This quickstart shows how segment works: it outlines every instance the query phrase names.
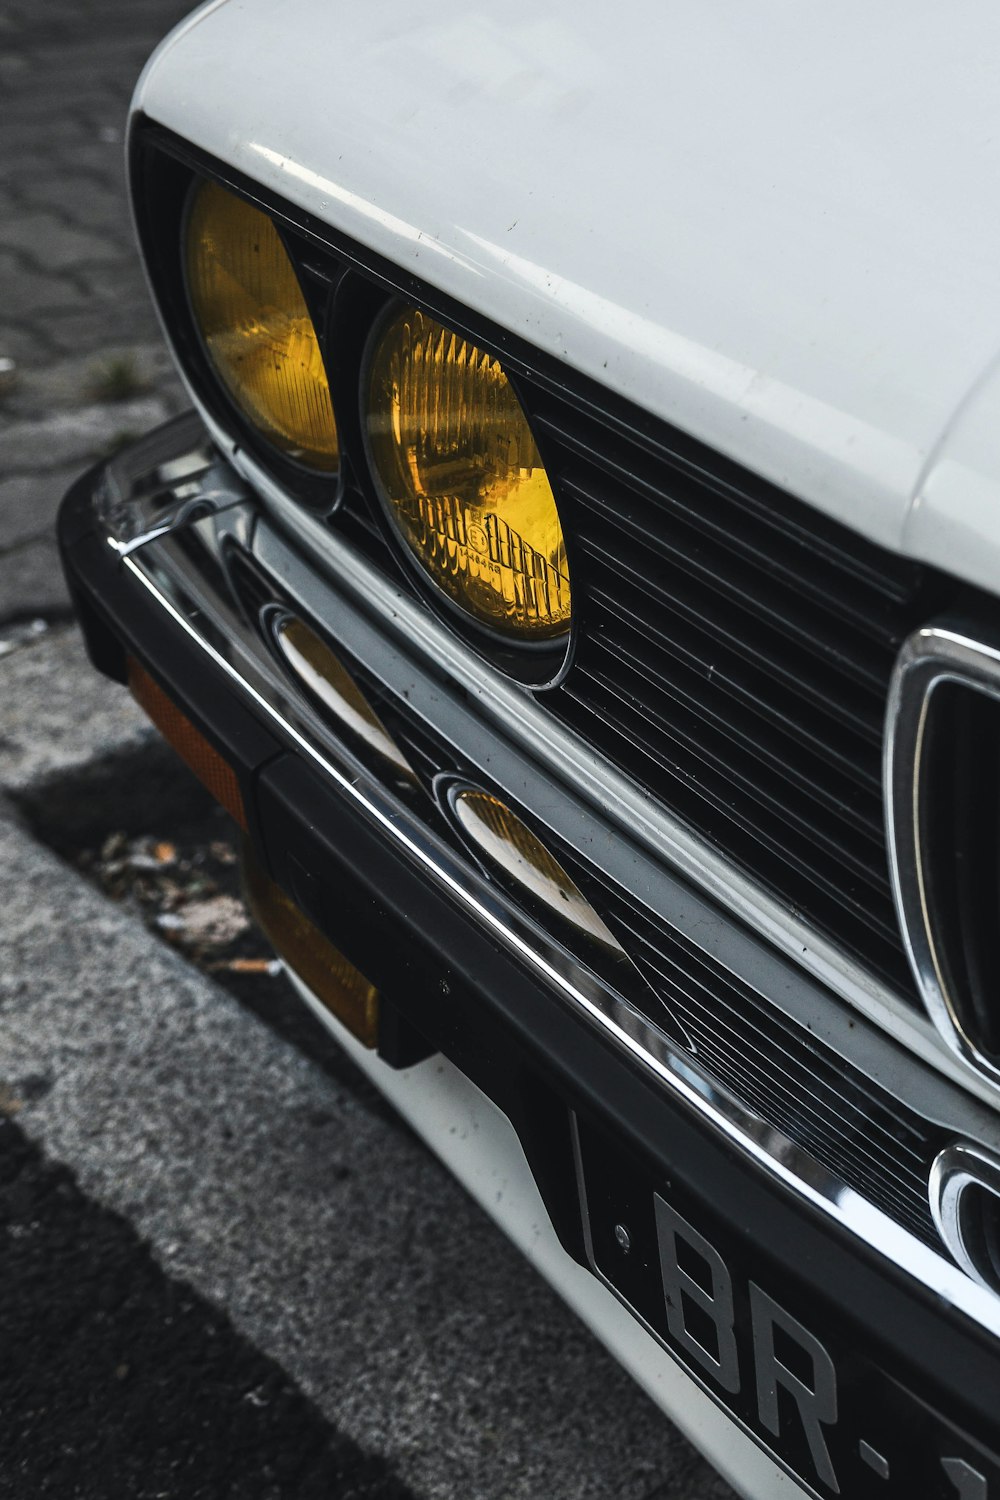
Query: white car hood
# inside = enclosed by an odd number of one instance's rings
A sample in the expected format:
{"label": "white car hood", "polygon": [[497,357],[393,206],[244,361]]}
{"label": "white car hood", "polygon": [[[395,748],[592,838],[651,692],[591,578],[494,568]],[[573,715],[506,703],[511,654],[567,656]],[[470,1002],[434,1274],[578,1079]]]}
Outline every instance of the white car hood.
{"label": "white car hood", "polygon": [[839,0],[712,0],[503,0],[441,0],[423,9],[395,0],[366,5],[328,0],[217,0],[167,39],[140,80],[135,107],[548,352],[886,545],[936,563],[996,590],[1000,572],[1000,453],[993,372],[1000,346],[1000,9],[990,0]]}

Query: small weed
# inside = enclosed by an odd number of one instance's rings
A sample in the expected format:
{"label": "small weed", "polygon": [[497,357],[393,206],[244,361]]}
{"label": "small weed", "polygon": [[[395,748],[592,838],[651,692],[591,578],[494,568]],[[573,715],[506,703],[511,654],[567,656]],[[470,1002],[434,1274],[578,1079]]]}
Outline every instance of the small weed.
{"label": "small weed", "polygon": [[142,434],[130,429],[123,429],[114,433],[100,449],[94,455],[101,458],[110,458],[136,440]]}
{"label": "small weed", "polygon": [[123,402],[145,391],[149,384],[141,375],[135,358],[131,353],[109,357],[94,369],[89,384],[90,395],[97,401],[110,404]]}

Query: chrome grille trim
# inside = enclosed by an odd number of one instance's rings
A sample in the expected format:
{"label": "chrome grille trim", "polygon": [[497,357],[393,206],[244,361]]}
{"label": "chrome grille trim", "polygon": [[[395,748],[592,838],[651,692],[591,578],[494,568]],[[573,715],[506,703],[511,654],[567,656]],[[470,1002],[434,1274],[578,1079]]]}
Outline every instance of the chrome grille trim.
{"label": "chrome grille trim", "polygon": [[1000,642],[989,643],[957,623],[943,621],[914,632],[901,650],[892,681],[887,709],[884,757],[887,833],[893,893],[908,955],[926,1011],[949,1050],[988,1079],[994,1101],[1000,1084],[1000,1063],[981,1049],[968,1022],[959,996],[952,993],[935,939],[933,916],[927,901],[920,820],[920,798],[925,734],[931,695],[940,684],[955,683],[1000,701]]}

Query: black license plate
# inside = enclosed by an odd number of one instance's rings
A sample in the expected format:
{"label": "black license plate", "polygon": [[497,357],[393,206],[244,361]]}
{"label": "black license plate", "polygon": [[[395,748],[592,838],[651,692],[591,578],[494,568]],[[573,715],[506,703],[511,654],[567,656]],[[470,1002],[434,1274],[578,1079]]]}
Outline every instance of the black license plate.
{"label": "black license plate", "polygon": [[854,1500],[1000,1500],[1000,1460],[877,1363],[864,1348],[864,1332],[851,1326],[848,1308],[833,1311],[811,1304],[758,1260],[730,1227],[682,1193],[652,1179],[646,1168],[631,1166],[615,1140],[581,1121],[577,1122],[581,1197],[593,1268],[686,1370],[781,1465],[821,1500],[838,1494]]}

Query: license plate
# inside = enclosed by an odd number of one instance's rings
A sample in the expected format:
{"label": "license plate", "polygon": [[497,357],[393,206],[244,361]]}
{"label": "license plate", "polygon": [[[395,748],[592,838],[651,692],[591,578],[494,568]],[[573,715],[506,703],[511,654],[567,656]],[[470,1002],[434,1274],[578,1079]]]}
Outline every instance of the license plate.
{"label": "license plate", "polygon": [[926,1402],[867,1351],[863,1331],[851,1328],[848,1308],[833,1312],[806,1301],[785,1278],[779,1280],[732,1228],[678,1190],[652,1180],[646,1169],[629,1164],[617,1144],[602,1132],[578,1120],[577,1133],[581,1197],[592,1268],[693,1378],[783,1467],[816,1497],[845,1496],[852,1500],[1000,1500],[1000,1460]]}

